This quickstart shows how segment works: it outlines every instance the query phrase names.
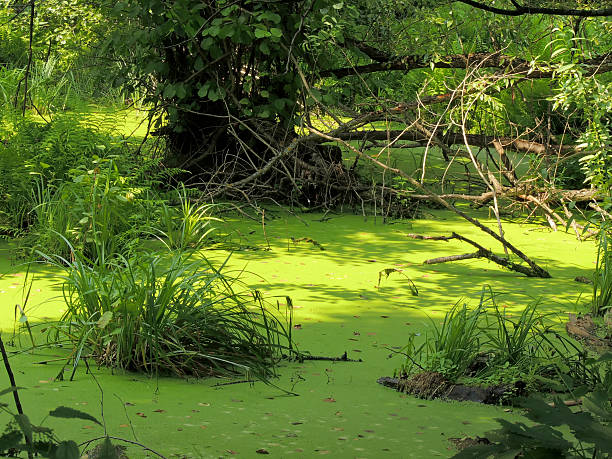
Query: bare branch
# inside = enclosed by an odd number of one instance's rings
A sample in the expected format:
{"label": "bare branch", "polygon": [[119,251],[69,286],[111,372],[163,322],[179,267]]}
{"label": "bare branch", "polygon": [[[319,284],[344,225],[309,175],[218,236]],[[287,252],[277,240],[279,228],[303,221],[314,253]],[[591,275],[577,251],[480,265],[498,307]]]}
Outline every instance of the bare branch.
{"label": "bare branch", "polygon": [[564,16],[589,17],[599,17],[612,16],[612,8],[588,9],[556,8],[522,6],[515,1],[512,2],[516,9],[507,9],[494,7],[481,2],[470,0],[457,0],[458,2],[463,3],[478,9],[501,15],[510,16],[519,16],[529,14],[538,14]]}

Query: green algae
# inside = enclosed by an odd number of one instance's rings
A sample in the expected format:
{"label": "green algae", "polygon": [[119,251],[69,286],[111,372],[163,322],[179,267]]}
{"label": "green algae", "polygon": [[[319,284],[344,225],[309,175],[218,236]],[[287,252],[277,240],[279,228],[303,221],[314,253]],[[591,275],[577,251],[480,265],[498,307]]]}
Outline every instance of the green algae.
{"label": "green algae", "polygon": [[[204,255],[219,262],[227,256],[227,247],[234,248],[230,266],[251,286],[284,303],[285,294],[292,297],[294,306],[294,337],[300,348],[316,355],[339,356],[346,350],[349,357],[363,359],[362,363],[324,362],[293,363],[282,366],[276,385],[300,395],[294,397],[263,383],[220,385],[228,381],[216,379],[203,381],[156,378],[92,368],[104,392],[104,419],[109,434],[139,441],[169,457],[256,457],[262,448],[279,457],[428,457],[453,455],[448,438],[479,434],[497,426],[493,418],[516,418],[516,413],[507,413],[501,408],[468,403],[421,400],[391,391],[375,383],[378,377],[391,374],[403,359],[392,352],[404,344],[409,332],[423,333],[430,319],[442,319],[446,310],[461,298],[474,304],[484,284],[506,294],[500,300],[511,312],[518,311],[533,298],[542,298],[539,310],[563,316],[580,308],[578,297],[589,295],[589,287],[572,281],[577,275],[590,276],[595,258],[594,243],[577,241],[573,235],[530,224],[505,223],[506,237],[551,273],[553,279],[534,279],[504,270],[483,259],[436,265],[421,265],[425,259],[472,251],[460,242],[420,241],[408,238],[407,233],[435,235],[455,231],[499,252],[491,238],[448,212],[434,212],[425,219],[384,224],[378,219],[343,214],[321,223],[321,215],[307,213],[298,219],[283,211],[267,213],[277,216],[264,226],[250,220],[230,219],[218,229],[218,239],[226,241],[205,251]],[[100,392],[93,378],[80,365],[73,381],[54,380],[67,353],[63,348],[17,353],[11,359],[19,385],[28,388],[21,393],[25,410],[34,422],[52,426],[62,438],[70,437],[82,441],[105,433],[95,423],[47,418],[47,412],[59,405],[71,406],[101,418]],[[33,323],[58,317],[62,308],[58,272],[43,265],[37,266],[26,313]],[[0,278],[1,323],[6,340],[13,328],[14,305],[21,302],[25,266],[11,266],[7,244],[0,246]],[[380,271],[387,268],[399,269],[417,285],[419,296],[411,296],[407,278],[393,273],[377,287]],[[129,457],[146,457],[145,452],[129,446]],[[292,242],[304,237],[318,242],[324,250],[308,242]],[[23,346],[28,344],[25,336],[20,339]],[[492,228],[495,224],[482,215]],[[1,381],[8,386],[4,373]]]}

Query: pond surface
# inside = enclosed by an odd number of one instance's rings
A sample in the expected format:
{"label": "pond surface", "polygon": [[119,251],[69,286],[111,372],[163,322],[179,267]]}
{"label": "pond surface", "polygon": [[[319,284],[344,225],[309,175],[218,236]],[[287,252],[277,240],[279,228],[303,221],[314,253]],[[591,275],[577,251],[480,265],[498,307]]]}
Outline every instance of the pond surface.
{"label": "pond surface", "polygon": [[[260,457],[259,449],[278,457],[314,457],[320,455],[342,458],[446,457],[455,453],[448,438],[479,435],[497,426],[495,418],[517,419],[518,415],[501,408],[468,403],[420,400],[377,385],[376,378],[391,375],[403,360],[392,352],[405,344],[409,332],[425,333],[431,321],[440,321],[448,309],[459,300],[475,305],[484,284],[505,295],[498,299],[512,313],[519,312],[529,302],[540,298],[540,311],[555,313],[560,319],[580,309],[579,302],[588,300],[590,287],[573,281],[575,276],[591,276],[595,258],[595,243],[577,241],[575,236],[534,224],[504,223],[507,238],[553,275],[553,279],[533,279],[505,270],[483,259],[423,266],[424,259],[474,251],[458,241],[421,241],[405,237],[409,233],[440,235],[455,231],[501,253],[491,238],[450,213],[433,211],[420,220],[383,224],[381,219],[349,215],[336,215],[302,214],[298,218],[279,210],[265,228],[253,220],[230,219],[218,229],[218,239],[233,242],[230,270],[242,271],[245,283],[264,292],[267,297],[291,297],[295,306],[293,335],[299,347],[316,355],[339,356],[346,350],[350,358],[363,359],[363,363],[311,362],[284,365],[275,384],[300,395],[291,396],[263,383],[223,385],[224,380],[188,381],[93,369],[104,393],[104,419],[108,434],[137,441],[169,457]],[[33,422],[54,427],[59,437],[81,441],[104,435],[104,429],[91,421],[48,419],[47,412],[61,404],[101,417],[101,394],[93,377],[80,365],[73,382],[54,380],[64,362],[56,361],[41,365],[34,362],[62,358],[62,350],[44,350],[16,354],[11,359],[18,385],[27,388],[20,393],[25,410]],[[15,304],[21,304],[25,268],[11,261],[8,244],[0,245],[0,320],[5,341],[9,341],[13,329]],[[26,312],[31,320],[43,321],[58,317],[62,309],[59,271],[39,266]],[[229,254],[220,244],[203,253],[220,264]],[[401,269],[379,283],[379,272],[387,268]],[[128,447],[129,457],[147,457],[145,451]],[[408,278],[418,287],[419,296],[411,296]],[[291,238],[315,240],[324,250],[310,242],[293,243]],[[1,388],[9,386],[8,379],[2,371]],[[19,340],[25,349],[29,341],[23,334]],[[2,426],[9,418],[3,413]],[[485,220],[493,229],[494,221]]]}

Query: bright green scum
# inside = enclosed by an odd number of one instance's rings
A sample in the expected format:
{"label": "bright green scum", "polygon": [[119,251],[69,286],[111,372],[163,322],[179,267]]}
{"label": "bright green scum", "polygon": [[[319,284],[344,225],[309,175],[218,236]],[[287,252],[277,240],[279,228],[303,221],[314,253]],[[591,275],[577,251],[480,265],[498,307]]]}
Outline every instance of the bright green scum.
{"label": "bright green scum", "polygon": [[[406,237],[406,233],[446,234],[452,229],[489,247],[491,243],[479,231],[448,213],[435,212],[420,220],[383,225],[380,219],[344,215],[322,222],[320,214],[303,214],[299,219],[273,208],[265,215],[276,215],[265,227],[251,221],[229,219],[225,225],[218,224],[217,239],[227,242],[204,252],[211,261],[221,263],[229,253],[221,247],[232,246],[231,269],[242,271],[245,283],[284,303],[285,294],[292,297],[295,309],[293,335],[299,347],[316,355],[339,356],[346,350],[350,358],[363,358],[363,363],[304,362],[284,365],[275,384],[300,394],[293,397],[263,383],[222,385],[226,380],[151,379],[137,374],[113,374],[107,369],[93,369],[104,391],[104,417],[109,434],[138,441],[168,457],[260,457],[256,451],[264,449],[277,457],[428,457],[453,455],[448,438],[479,434],[496,426],[493,417],[517,418],[501,408],[467,403],[418,400],[375,384],[378,377],[392,374],[403,359],[392,352],[405,344],[409,332],[424,333],[430,318],[442,320],[445,311],[463,297],[474,304],[484,283],[505,294],[498,302],[516,313],[534,297],[542,297],[539,311],[563,314],[576,310],[576,301],[580,294],[586,302],[590,287],[572,281],[576,276],[590,276],[596,254],[593,242],[579,242],[571,234],[553,233],[541,226],[505,223],[506,236],[550,272],[553,279],[533,279],[499,269],[486,261],[475,260],[437,265],[421,265],[425,259],[470,251],[458,242],[417,241]],[[44,419],[48,412],[59,405],[74,407],[100,418],[100,393],[93,378],[80,366],[73,381],[53,381],[64,361],[58,360],[42,365],[34,362],[59,359],[66,353],[61,349],[47,349],[13,355],[12,361],[20,391],[25,410],[34,423],[53,426],[60,438],[88,439],[105,434],[97,424],[76,420]],[[21,304],[25,267],[12,266],[8,244],[0,245],[0,280],[1,322],[6,342],[12,333],[15,304]],[[58,317],[62,311],[58,273],[45,266],[38,266],[26,313],[32,322]],[[387,268],[399,269],[418,286],[419,296],[411,296],[407,278],[394,272],[377,287],[379,272]],[[147,457],[143,449],[128,447],[130,457]],[[291,239],[308,238],[318,242],[325,250],[306,241],[295,243]],[[27,348],[29,338],[22,334],[21,344]],[[10,385],[3,372],[2,387]]]}

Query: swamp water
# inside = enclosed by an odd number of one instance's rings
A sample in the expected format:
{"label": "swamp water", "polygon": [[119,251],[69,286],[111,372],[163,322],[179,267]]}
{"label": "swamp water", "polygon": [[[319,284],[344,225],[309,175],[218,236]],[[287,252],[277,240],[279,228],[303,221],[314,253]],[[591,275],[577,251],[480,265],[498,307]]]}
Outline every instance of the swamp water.
{"label": "swamp water", "polygon": [[[347,351],[349,358],[363,359],[363,363],[311,361],[283,365],[274,384],[300,394],[293,397],[263,383],[223,385],[224,379],[186,380],[159,378],[92,368],[104,392],[104,419],[108,434],[137,441],[169,457],[258,457],[266,450],[272,457],[315,457],[321,455],[340,458],[448,457],[455,452],[448,438],[479,435],[497,426],[495,418],[518,419],[518,415],[497,407],[468,403],[420,400],[377,385],[379,376],[389,376],[404,360],[392,351],[404,345],[410,332],[425,334],[431,319],[437,322],[458,299],[475,305],[483,285],[489,285],[497,292],[507,293],[498,301],[515,313],[535,298],[541,298],[540,312],[558,313],[560,318],[579,309],[576,299],[588,300],[590,287],[573,281],[576,276],[591,276],[596,251],[593,242],[578,242],[574,236],[535,225],[504,223],[507,238],[553,275],[553,279],[530,279],[482,259],[435,265],[422,265],[425,259],[474,251],[461,242],[423,241],[406,238],[407,233],[442,235],[455,231],[501,253],[490,237],[448,212],[434,212],[423,219],[383,225],[380,219],[343,215],[321,222],[322,215],[307,214],[297,218],[278,210],[263,232],[261,224],[248,220],[228,219],[217,234],[228,234],[234,248],[229,265],[236,272],[245,269],[241,279],[273,300],[291,296],[294,306],[293,336],[300,349],[319,355],[337,357]],[[48,418],[48,412],[61,404],[81,410],[102,420],[100,390],[81,364],[72,382],[54,380],[64,362],[34,363],[62,356],[61,351],[45,349],[12,355],[11,361],[22,399],[24,409],[34,423],[51,426],[60,438],[81,441],[104,435],[104,429],[91,421]],[[7,244],[0,245],[0,325],[8,342],[14,324],[14,305],[21,302],[25,267],[11,266],[10,249]],[[42,321],[60,316],[62,307],[59,271],[38,266],[28,306],[30,321]],[[220,264],[229,252],[214,248],[205,251],[206,256]],[[128,457],[149,457],[144,450],[128,446]],[[389,268],[403,270],[379,281],[379,271]],[[420,295],[411,296],[408,278],[414,282]],[[294,243],[292,239],[313,239],[325,249],[306,241]],[[3,369],[0,388],[10,386]],[[20,341],[25,350],[29,339],[23,334]],[[4,427],[9,415],[1,414],[0,423]]]}

